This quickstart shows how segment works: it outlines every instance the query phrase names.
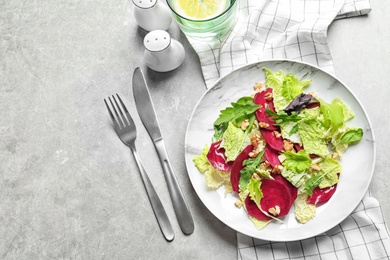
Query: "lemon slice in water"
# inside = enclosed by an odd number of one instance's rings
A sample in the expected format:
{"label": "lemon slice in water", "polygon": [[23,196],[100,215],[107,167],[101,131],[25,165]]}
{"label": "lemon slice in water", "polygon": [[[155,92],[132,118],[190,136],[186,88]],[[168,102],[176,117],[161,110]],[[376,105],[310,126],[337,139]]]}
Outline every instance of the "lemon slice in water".
{"label": "lemon slice in water", "polygon": [[223,12],[228,4],[229,0],[174,0],[174,6],[175,10],[182,16],[191,19],[200,20],[213,18],[213,17],[217,16]]}

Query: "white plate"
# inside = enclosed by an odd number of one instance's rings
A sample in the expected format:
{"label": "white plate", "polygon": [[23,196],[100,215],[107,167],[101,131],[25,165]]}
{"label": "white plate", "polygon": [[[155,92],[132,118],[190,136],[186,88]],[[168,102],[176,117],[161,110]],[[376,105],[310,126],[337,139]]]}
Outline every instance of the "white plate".
{"label": "white plate", "polygon": [[[192,114],[187,130],[185,142],[185,158],[189,177],[196,192],[203,203],[217,218],[234,230],[255,238],[272,241],[290,241],[306,239],[322,233],[334,227],[346,218],[355,208],[362,199],[368,188],[373,174],[375,158],[375,143],[370,121],[365,111],[351,90],[334,77],[320,69],[307,64],[289,61],[271,60],[245,66],[233,72],[221,79],[210,89],[205,93],[198,103]],[[214,132],[213,123],[219,116],[219,111],[242,97],[252,93],[254,83],[266,81],[262,67],[266,67],[274,71],[281,70],[287,73],[295,75],[298,79],[311,79],[312,83],[306,90],[307,92],[314,91],[325,101],[330,102],[336,97],[340,98],[355,112],[355,118],[347,123],[351,126],[361,127],[364,131],[363,139],[356,145],[350,147],[341,159],[343,169],[337,189],[331,200],[317,208],[317,216],[305,224],[301,224],[296,221],[293,210],[285,217],[283,224],[273,222],[261,230],[257,230],[249,219],[244,209],[237,208],[234,204],[238,197],[233,194],[224,195],[224,187],[217,190],[211,190],[206,187],[205,176],[198,171],[192,160],[195,156],[200,155],[205,144],[210,144]]]}

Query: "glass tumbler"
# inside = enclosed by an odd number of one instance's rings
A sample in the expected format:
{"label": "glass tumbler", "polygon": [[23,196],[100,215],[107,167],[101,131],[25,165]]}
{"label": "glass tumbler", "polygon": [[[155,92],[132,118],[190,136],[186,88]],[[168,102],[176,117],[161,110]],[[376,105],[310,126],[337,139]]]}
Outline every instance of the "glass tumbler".
{"label": "glass tumbler", "polygon": [[[217,40],[225,36],[233,26],[236,22],[238,9],[239,0],[222,0],[222,7],[219,12],[209,17],[201,19],[191,17],[185,14],[182,10],[178,8],[177,2],[181,0],[166,0],[169,7],[172,10],[174,19],[176,20],[179,26],[186,36],[197,40],[206,41],[212,41]],[[204,0],[197,0],[201,2]]]}

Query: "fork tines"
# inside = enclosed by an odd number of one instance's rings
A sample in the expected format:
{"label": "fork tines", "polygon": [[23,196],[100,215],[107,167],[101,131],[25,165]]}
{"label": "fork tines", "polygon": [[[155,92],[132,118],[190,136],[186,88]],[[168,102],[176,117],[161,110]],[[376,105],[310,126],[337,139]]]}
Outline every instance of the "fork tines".
{"label": "fork tines", "polygon": [[105,99],[104,100],[106,107],[113,122],[115,127],[120,129],[134,123],[126,107],[118,94],[116,94],[117,97],[119,101],[120,105],[118,103],[114,95],[112,95],[113,103],[110,97],[108,97],[108,99],[114,112],[113,114],[111,110]]}

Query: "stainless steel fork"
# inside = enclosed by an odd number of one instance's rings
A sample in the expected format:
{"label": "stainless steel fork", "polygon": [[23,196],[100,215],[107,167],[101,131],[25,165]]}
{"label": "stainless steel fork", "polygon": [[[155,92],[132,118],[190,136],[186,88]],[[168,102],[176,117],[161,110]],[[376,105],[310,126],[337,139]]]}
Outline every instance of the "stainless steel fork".
{"label": "stainless steel fork", "polygon": [[[136,127],[132,118],[124,104],[117,93],[117,99],[112,95],[113,102],[109,96],[108,99],[111,105],[112,111],[105,98],[104,101],[106,106],[109,114],[113,122],[115,131],[122,142],[130,148],[136,161],[139,170],[146,190],[156,218],[160,227],[162,233],[167,241],[172,241],[174,238],[174,232],[171,225],[164,208],[148,176],[141,162],[140,158],[138,154],[135,146],[135,142],[137,134]],[[120,105],[117,103],[118,98]],[[112,109],[114,112],[113,114]]]}

